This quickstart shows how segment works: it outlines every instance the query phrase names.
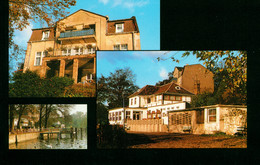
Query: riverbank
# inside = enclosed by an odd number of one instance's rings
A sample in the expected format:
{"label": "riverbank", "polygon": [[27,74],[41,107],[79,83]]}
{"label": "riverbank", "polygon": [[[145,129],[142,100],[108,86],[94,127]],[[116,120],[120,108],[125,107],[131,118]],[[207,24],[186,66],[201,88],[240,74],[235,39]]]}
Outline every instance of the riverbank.
{"label": "riverbank", "polygon": [[28,133],[14,134],[10,134],[9,137],[9,144],[15,143],[16,141],[18,142],[22,142],[35,139],[39,138],[40,134],[39,132],[36,132],[32,133]]}
{"label": "riverbank", "polygon": [[149,133],[131,132],[127,132],[127,148],[247,148],[247,139],[244,137],[231,136],[223,135],[216,136],[212,135],[200,135],[188,134],[166,133]]}

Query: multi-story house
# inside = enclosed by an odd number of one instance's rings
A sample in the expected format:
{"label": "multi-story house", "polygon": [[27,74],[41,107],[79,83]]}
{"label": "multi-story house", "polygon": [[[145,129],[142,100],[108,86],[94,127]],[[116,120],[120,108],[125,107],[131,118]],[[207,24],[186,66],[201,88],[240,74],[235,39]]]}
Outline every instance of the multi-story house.
{"label": "multi-story house", "polygon": [[47,77],[58,76],[62,77],[66,76],[74,79],[74,83],[85,82],[91,80],[95,77],[96,69],[96,50],[140,50],[140,34],[136,19],[134,16],[128,19],[114,20],[109,20],[109,16],[104,16],[81,9],[76,12],[56,22],[54,27],[41,28],[32,30],[32,34],[28,42],[24,66],[24,71],[29,70],[38,72],[41,77]]}
{"label": "multi-story house", "polygon": [[175,67],[173,74],[173,77],[178,79],[177,80],[176,84],[177,84],[182,87],[195,94],[199,94],[207,91],[208,92],[214,92],[214,78],[213,80],[214,75],[211,71],[207,69],[203,66],[200,64],[197,64],[193,65],[186,65],[183,67]]}
{"label": "multi-story house", "polygon": [[122,125],[128,120],[135,120],[156,119],[163,119],[164,124],[168,124],[168,111],[173,110],[179,110],[187,108],[187,103],[191,103],[191,95],[195,95],[190,92],[179,86],[173,82],[160,86],[147,85],[129,96],[129,107],[116,108],[109,110],[109,124],[117,124]]}

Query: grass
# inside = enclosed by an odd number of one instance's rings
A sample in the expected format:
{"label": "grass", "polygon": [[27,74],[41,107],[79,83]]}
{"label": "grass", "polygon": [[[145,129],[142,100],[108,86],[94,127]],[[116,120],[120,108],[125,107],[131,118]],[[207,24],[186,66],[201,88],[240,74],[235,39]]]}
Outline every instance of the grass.
{"label": "grass", "polygon": [[243,139],[247,139],[247,136],[243,136],[242,134],[230,135],[225,134],[227,133],[221,132],[216,132],[213,134],[201,134],[200,136],[217,137],[220,137],[233,138],[235,137]]}

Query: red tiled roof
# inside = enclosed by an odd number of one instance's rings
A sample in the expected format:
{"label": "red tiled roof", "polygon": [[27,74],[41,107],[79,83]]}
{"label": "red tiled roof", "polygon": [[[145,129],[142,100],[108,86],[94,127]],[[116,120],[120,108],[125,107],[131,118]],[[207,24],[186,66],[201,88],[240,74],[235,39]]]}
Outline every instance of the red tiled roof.
{"label": "red tiled roof", "polygon": [[178,85],[173,82],[160,86],[157,86],[147,85],[131,95],[128,97],[131,97],[139,95],[154,95],[152,94],[156,95],[164,93],[179,94],[189,95],[193,95],[194,94],[190,92],[183,88],[179,86],[179,88],[181,89],[176,89],[176,85],[177,87]]}
{"label": "red tiled roof", "polygon": [[34,41],[41,41],[42,37],[43,30],[44,31],[50,30],[50,34],[48,40],[53,40],[54,38],[54,27],[50,27],[50,28],[33,29],[32,32],[31,38],[30,38],[29,42]]}
{"label": "red tiled roof", "polygon": [[[173,82],[170,83],[166,84],[160,87],[160,88],[155,94],[166,93],[170,93],[181,94],[192,95],[194,94],[181,87]],[[179,88],[180,89],[176,89],[177,85]]]}
{"label": "red tiled roof", "polygon": [[112,20],[107,22],[108,26],[106,27],[108,28],[107,31],[108,34],[115,34],[115,24],[119,23],[123,23],[124,25],[124,31],[125,33],[129,32],[133,32],[135,31],[139,32],[139,30],[136,20],[136,19],[134,16],[129,19],[116,20]]}

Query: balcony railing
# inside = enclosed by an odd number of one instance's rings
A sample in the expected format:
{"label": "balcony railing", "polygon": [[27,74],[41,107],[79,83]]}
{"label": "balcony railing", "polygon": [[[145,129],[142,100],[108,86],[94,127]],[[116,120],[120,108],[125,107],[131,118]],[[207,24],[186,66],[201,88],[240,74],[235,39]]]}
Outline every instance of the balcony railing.
{"label": "balcony railing", "polygon": [[94,35],[95,33],[94,29],[89,29],[87,30],[76,31],[62,32],[60,34],[60,38],[64,38],[73,37],[81,36]]}

